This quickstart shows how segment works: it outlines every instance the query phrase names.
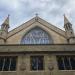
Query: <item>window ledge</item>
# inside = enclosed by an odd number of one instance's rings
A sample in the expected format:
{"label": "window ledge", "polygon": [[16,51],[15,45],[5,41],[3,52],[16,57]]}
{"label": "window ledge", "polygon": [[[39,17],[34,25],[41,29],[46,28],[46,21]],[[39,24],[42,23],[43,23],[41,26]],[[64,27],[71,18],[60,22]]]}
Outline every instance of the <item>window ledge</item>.
{"label": "window ledge", "polygon": [[18,72],[16,71],[0,71],[1,72]]}
{"label": "window ledge", "polygon": [[75,70],[58,70],[61,71],[74,71],[75,73]]}

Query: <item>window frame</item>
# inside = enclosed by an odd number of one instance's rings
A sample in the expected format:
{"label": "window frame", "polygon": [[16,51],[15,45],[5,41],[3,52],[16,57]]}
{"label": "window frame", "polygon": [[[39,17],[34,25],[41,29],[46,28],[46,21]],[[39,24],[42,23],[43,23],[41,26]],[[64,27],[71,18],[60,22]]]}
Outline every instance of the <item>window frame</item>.
{"label": "window frame", "polygon": [[[27,44],[30,45],[31,43],[32,45],[40,45],[40,44],[53,44],[53,40],[52,37],[50,36],[50,34],[48,34],[49,33],[44,30],[45,30],[39,27],[35,27],[28,31],[26,34],[22,37],[20,44]],[[39,32],[41,33],[38,35]],[[35,34],[35,33],[37,33]],[[40,41],[42,41],[40,42]],[[37,35],[36,34],[37,34]],[[36,36],[35,36],[36,35]]]}
{"label": "window frame", "polygon": [[[73,67],[71,59],[73,56],[73,59],[75,59],[75,55],[57,55],[56,57],[58,69],[59,70],[75,70],[75,68],[75,67]],[[59,65],[60,67],[58,59],[60,58],[61,57],[63,65],[63,68],[65,69],[60,69],[60,68]],[[68,59],[69,67],[71,68],[67,69],[67,68],[65,64],[64,58],[66,57]],[[75,61],[74,60],[74,62],[75,62]],[[74,69],[73,69],[73,68],[74,68]]]}
{"label": "window frame", "polygon": [[[44,56],[42,55],[34,55],[30,56],[30,71],[43,71],[45,66],[44,65]],[[42,64],[43,62],[42,69],[39,69],[39,68],[35,70],[32,69],[32,58],[36,58],[35,57],[39,58],[40,56],[42,59]]]}
{"label": "window frame", "polygon": [[[2,70],[0,70],[0,72],[15,72],[17,68],[17,58],[19,57],[15,56],[0,56],[0,59],[3,58],[3,63]],[[15,64],[15,69],[14,70],[10,70],[11,66],[10,63],[8,67],[9,69],[8,70],[4,70],[5,62],[6,58],[9,58],[11,64],[11,59],[14,58],[15,58],[15,62],[16,66]]]}

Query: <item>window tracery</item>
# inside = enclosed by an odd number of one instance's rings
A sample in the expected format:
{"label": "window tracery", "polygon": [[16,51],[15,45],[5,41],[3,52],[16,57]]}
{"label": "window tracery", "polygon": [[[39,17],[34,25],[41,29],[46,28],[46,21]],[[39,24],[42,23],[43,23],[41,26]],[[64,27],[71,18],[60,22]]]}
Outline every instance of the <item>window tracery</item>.
{"label": "window tracery", "polygon": [[42,28],[37,27],[35,28],[34,28],[31,30],[22,38],[21,43],[22,44],[51,44],[53,42],[52,39],[48,34],[48,33],[41,29]]}

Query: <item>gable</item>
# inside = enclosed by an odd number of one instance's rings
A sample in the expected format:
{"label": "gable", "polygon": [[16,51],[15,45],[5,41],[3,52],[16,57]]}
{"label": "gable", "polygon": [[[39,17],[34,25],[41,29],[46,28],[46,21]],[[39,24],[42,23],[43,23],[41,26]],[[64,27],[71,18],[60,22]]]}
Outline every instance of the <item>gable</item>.
{"label": "gable", "polygon": [[[52,38],[54,41],[54,43],[65,43],[66,42],[65,33],[64,31],[50,24],[42,19],[38,17],[38,20],[37,20],[34,18],[27,22],[17,28],[16,28],[13,30],[9,32],[7,41],[9,42],[7,43],[14,43],[12,44],[16,43],[14,44],[20,44],[22,39],[24,35],[34,28],[38,27],[42,29],[48,33]],[[12,40],[13,40],[13,41],[12,42]],[[15,41],[14,42],[14,40],[15,40]]]}
{"label": "gable", "polygon": [[38,23],[42,24],[42,25],[47,27],[58,34],[64,37],[65,37],[65,32],[62,30],[51,24],[44,20],[39,17],[38,16],[38,20],[37,21],[35,16],[34,18],[33,18],[25,23],[16,28],[12,30],[8,33],[8,38],[19,32],[25,28],[26,28],[33,24],[34,23],[38,22]]}

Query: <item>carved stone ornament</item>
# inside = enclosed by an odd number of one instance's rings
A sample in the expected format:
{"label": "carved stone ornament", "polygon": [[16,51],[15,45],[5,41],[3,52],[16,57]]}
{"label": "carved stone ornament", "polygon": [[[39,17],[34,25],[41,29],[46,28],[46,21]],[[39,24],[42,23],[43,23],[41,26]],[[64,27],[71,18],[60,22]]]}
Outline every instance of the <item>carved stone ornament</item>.
{"label": "carved stone ornament", "polygon": [[53,64],[50,63],[48,67],[48,68],[51,72],[54,68]]}
{"label": "carved stone ornament", "polygon": [[26,67],[25,63],[22,63],[20,66],[20,70],[24,71],[25,69],[26,71]]}

